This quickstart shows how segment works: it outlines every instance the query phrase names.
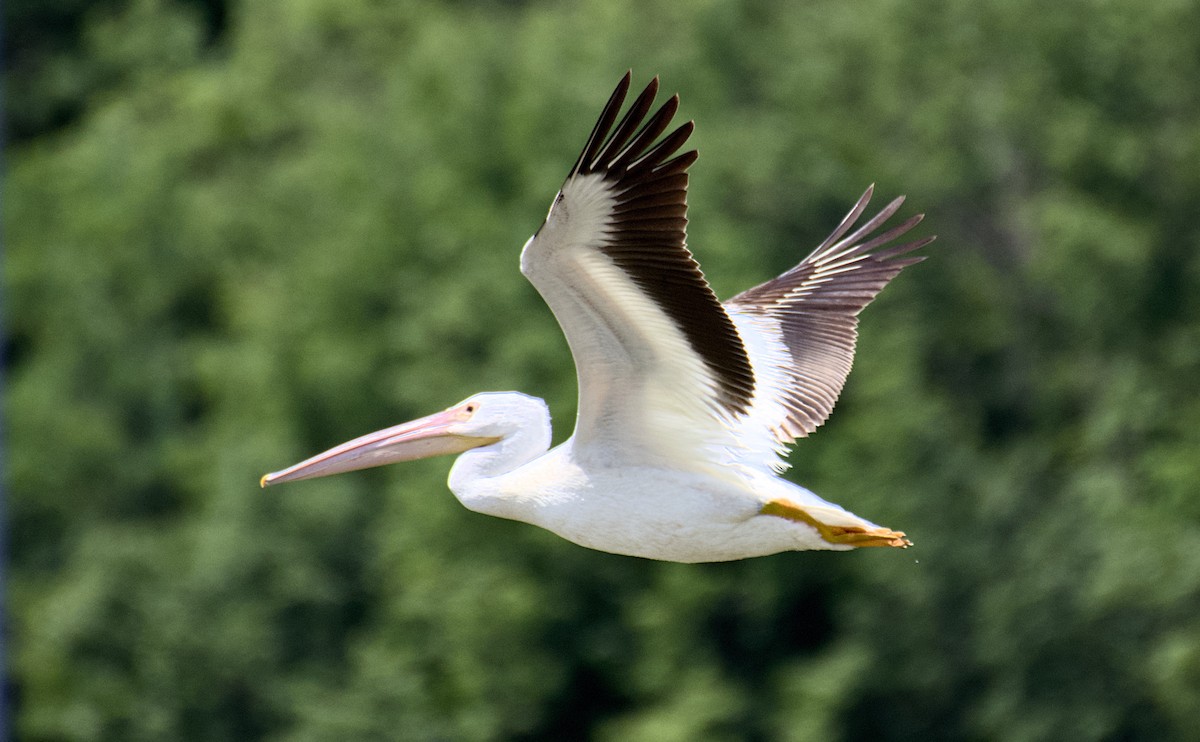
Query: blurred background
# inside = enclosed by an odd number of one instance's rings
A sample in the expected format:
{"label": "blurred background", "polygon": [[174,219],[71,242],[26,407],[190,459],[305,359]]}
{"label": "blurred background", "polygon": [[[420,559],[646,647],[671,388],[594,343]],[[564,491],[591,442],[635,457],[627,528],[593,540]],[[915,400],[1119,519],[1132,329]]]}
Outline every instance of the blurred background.
{"label": "blurred background", "polygon": [[[442,2],[166,0],[10,0],[4,4],[7,170],[4,184],[8,701],[19,740],[103,740],[1145,740],[1194,739],[1200,710],[1200,6],[1193,1],[1006,0]],[[450,460],[435,460],[260,491],[257,477],[356,435],[440,409],[479,390],[522,390],[550,401],[560,442],[572,429],[576,391],[570,355],[552,316],[517,270],[518,250],[540,221],[608,95],[628,67],[638,88],[657,73],[696,124],[689,241],[722,298],[792,266],[825,236],[870,182],[881,204],[902,192],[939,240],[865,312],[856,369],[830,422],[794,451],[792,478],[873,520],[908,532],[915,549],[789,554],[729,564],[680,566],[586,551],[535,528],[466,512],[444,487]]]}

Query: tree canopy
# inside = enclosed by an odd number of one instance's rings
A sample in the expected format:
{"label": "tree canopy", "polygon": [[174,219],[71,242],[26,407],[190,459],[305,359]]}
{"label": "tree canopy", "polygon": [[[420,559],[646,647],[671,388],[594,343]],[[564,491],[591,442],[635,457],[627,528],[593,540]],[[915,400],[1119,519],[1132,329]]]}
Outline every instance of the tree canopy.
{"label": "tree canopy", "polygon": [[[1193,2],[947,0],[441,3],[318,0],[254,3],[190,0],[7,2],[6,86],[11,134],[4,191],[8,684],[22,740],[834,740],[1158,740],[1187,738],[1200,723],[1200,107],[1200,6]],[[697,120],[688,240],[722,299],[790,267],[822,239],[870,182],[883,200],[904,192],[940,240],[864,313],[856,367],[830,422],[795,450],[791,477],[825,497],[910,534],[909,552],[797,553],[713,566],[666,564],[587,551],[531,527],[465,512],[445,489],[445,459],[259,491],[258,475],[365,432],[440,409],[476,391],[519,389],[548,399],[560,441],[572,426],[575,389],[570,355],[550,313],[516,269],[519,247],[537,227],[612,86],[627,68],[682,95],[681,118]]]}

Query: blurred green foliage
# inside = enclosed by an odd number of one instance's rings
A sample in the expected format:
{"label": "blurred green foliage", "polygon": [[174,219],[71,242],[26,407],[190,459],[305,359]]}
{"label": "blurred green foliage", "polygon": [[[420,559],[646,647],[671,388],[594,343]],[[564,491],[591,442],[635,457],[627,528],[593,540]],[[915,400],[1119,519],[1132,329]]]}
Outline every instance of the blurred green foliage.
{"label": "blurred green foliage", "polygon": [[[21,740],[595,739],[600,740],[1158,740],[1190,738],[1200,720],[1200,7],[1196,2],[947,0],[447,3],[298,0],[276,2],[7,2],[7,84],[13,140],[4,192],[11,678]],[[258,475],[355,435],[443,407],[478,390],[520,389],[548,398],[564,438],[575,409],[571,360],[552,317],[517,271],[517,250],[538,223],[612,86],[628,66],[682,94],[684,117],[697,119],[690,241],[722,297],[791,266],[829,231],[866,184],[878,181],[882,199],[904,192],[940,237],[930,260],[907,272],[865,314],[858,363],[834,418],[793,456],[797,481],[915,539],[910,552],[784,555],[731,564],[678,566],[589,552],[530,527],[467,513],[444,488],[448,460],[425,462],[259,492]]]}

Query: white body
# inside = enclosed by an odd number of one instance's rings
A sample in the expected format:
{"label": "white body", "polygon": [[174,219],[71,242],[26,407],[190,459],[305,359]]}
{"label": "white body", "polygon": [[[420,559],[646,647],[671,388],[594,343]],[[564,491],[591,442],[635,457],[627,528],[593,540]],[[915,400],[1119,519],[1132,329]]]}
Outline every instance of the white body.
{"label": "white body", "polygon": [[849,551],[853,546],[827,543],[812,526],[759,513],[766,502],[782,498],[819,510],[828,521],[877,527],[791,483],[763,472],[731,470],[728,480],[674,469],[645,466],[623,466],[616,462],[599,462],[577,456],[571,440],[509,472],[490,476],[485,473],[490,459],[505,460],[485,447],[463,454],[452,468],[448,485],[464,506],[476,512],[516,520],[542,527],[576,544],[605,552],[679,562],[727,561],[794,550],[832,549]]}

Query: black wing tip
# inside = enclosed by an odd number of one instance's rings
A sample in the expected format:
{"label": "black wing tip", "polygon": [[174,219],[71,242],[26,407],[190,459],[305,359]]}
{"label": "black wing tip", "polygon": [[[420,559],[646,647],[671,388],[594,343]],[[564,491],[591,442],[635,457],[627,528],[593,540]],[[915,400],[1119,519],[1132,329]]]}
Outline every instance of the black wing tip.
{"label": "black wing tip", "polygon": [[668,163],[676,173],[681,170],[678,156],[671,159],[695,130],[695,123],[691,119],[663,136],[679,109],[680,97],[677,93],[670,96],[654,111],[653,103],[660,89],[660,76],[654,76],[621,116],[632,82],[632,69],[623,75],[607,102],[569,176],[592,173],[602,173],[609,179],[620,180],[630,175],[640,178],[650,173],[656,173]]}
{"label": "black wing tip", "polygon": [[599,153],[623,105],[631,83],[632,70],[628,70],[619,82],[611,94],[590,134],[584,147],[572,168],[568,177],[572,177],[585,169],[588,163],[595,159]]}
{"label": "black wing tip", "polygon": [[623,102],[632,84],[632,70],[628,69],[617,83],[609,97],[608,103],[611,104],[614,100],[619,98]]}
{"label": "black wing tip", "polygon": [[658,176],[667,176],[686,172],[694,162],[695,163],[699,156],[698,150],[692,149],[681,153],[663,162],[656,169]]}

